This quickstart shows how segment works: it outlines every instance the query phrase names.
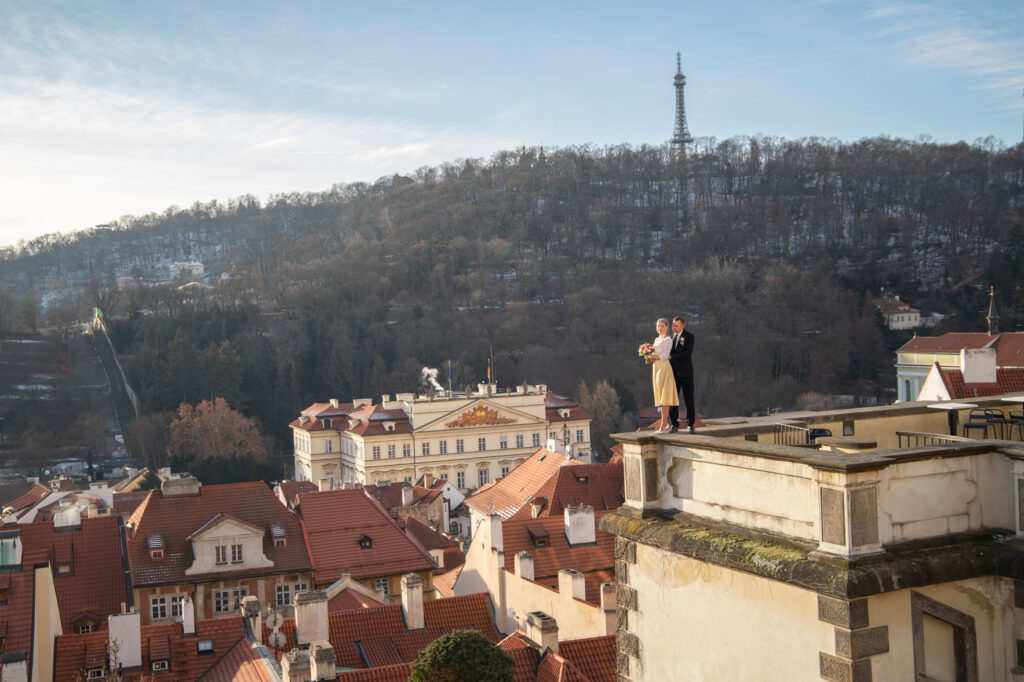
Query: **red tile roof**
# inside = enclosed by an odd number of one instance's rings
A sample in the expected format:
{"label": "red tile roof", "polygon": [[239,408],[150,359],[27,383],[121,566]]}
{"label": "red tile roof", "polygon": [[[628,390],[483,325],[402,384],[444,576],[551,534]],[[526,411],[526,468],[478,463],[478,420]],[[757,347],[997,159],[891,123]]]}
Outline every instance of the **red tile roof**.
{"label": "red tile roof", "polygon": [[[561,516],[566,506],[585,504],[591,506],[596,511],[616,509],[623,503],[623,464],[585,464],[579,463],[575,466],[559,468],[536,492],[533,499],[539,502],[544,497],[539,516]],[[533,517],[532,504],[526,504],[509,518],[516,519]]]}
{"label": "red tile roof", "polygon": [[411,663],[403,663],[402,664],[350,671],[346,671],[338,674],[337,680],[347,682],[406,682],[411,674]]}
{"label": "red tile roof", "polygon": [[32,486],[29,490],[18,497],[5,503],[3,507],[11,507],[20,512],[37,504],[53,492],[50,488],[44,485],[37,483]]}
{"label": "red tile roof", "polygon": [[965,383],[962,371],[957,369],[942,369],[941,374],[943,382],[953,400],[991,396],[1024,391],[1024,368],[997,368],[997,382],[977,382]]}
{"label": "red tile roof", "polygon": [[328,601],[328,612],[354,610],[369,608],[376,608],[383,605],[381,602],[351,589],[346,588],[341,590]]}
{"label": "red tile roof", "polygon": [[[312,567],[299,521],[262,481],[233,484],[202,486],[198,493],[165,496],[158,490],[153,490],[131,516],[129,523],[135,526],[134,537],[127,542],[134,586],[189,582],[213,578],[229,579],[241,575],[266,575],[309,571]],[[263,553],[275,565],[261,569],[247,568],[235,571],[186,576],[184,572],[192,565],[194,558],[190,536],[221,513],[230,514],[264,531]],[[161,534],[164,545],[164,559],[152,559],[147,544],[147,536]],[[284,528],[287,544],[283,547],[276,547],[268,529],[271,523]]]}
{"label": "red tile roof", "polygon": [[[164,682],[190,682],[198,679],[228,654],[238,642],[244,638],[244,627],[241,616],[228,618],[205,620],[196,623],[196,634],[184,636],[181,623],[142,626],[140,631],[142,644],[142,667],[124,670],[123,678],[125,682],[154,678],[151,671],[151,663],[169,652],[169,670],[154,677]],[[67,634],[56,637],[54,682],[80,682],[84,677],[82,671],[98,665],[104,660],[108,633],[104,631],[84,634]],[[197,642],[203,639],[212,639],[213,653],[198,654]]]}
{"label": "red tile roof", "polygon": [[433,577],[432,584],[435,590],[443,597],[454,597],[454,585],[462,571],[464,563],[455,568],[444,573],[437,574]]}
{"label": "red tile roof", "polygon": [[0,655],[7,656],[25,651],[26,660],[31,661],[32,630],[34,619],[34,602],[35,576],[33,564],[24,564],[17,571],[0,573],[0,591],[6,591],[6,603],[0,602]]}
{"label": "red tile roof", "polygon": [[1024,332],[1008,332],[991,336],[983,332],[975,333],[949,333],[934,337],[924,336],[916,336],[899,348],[897,352],[931,352],[958,353],[963,348],[972,349],[991,347],[996,349],[997,365],[1001,367],[1024,367]]}
{"label": "red tile roof", "polygon": [[149,490],[138,490],[129,492],[115,492],[113,496],[114,510],[125,519],[129,518],[135,510],[146,498],[150,492]]}
{"label": "red tile roof", "polygon": [[259,649],[243,637],[203,675],[199,678],[199,682],[278,682],[278,676],[270,671],[267,666],[268,661],[263,658]]}
{"label": "red tile roof", "polygon": [[872,299],[873,302],[883,314],[892,314],[918,312],[920,311],[897,297],[884,297]]}
{"label": "red tile roof", "polygon": [[[480,593],[444,599],[427,600],[423,602],[425,628],[410,632],[406,627],[401,605],[397,604],[378,608],[328,613],[329,640],[334,650],[338,667],[369,668],[392,664],[396,662],[409,663],[415,660],[419,652],[442,634],[458,629],[475,629],[492,642],[497,642],[502,638],[492,622],[492,605],[487,594]],[[289,651],[294,645],[295,619],[286,619],[280,629],[287,641],[282,650]],[[268,636],[269,632],[264,625],[264,633]]]}
{"label": "red tile roof", "polygon": [[458,544],[449,538],[433,530],[416,519],[411,517],[398,520],[402,523],[404,523],[407,534],[413,537],[424,547],[429,550],[434,549],[444,549],[454,547],[459,548]]}
{"label": "red tile roof", "polygon": [[[600,605],[600,585],[605,582],[614,582],[614,535],[599,529],[595,529],[595,544],[570,546],[564,532],[564,517],[556,516],[531,519],[505,520],[502,525],[503,545],[506,571],[514,572],[514,556],[524,550],[534,557],[535,582],[557,589],[557,572],[563,568],[572,568],[584,574],[586,582],[586,601]],[[530,532],[531,528],[547,530],[549,546],[539,547],[535,546]],[[595,526],[600,518],[611,511],[595,512]]]}
{"label": "red tile roof", "polygon": [[552,651],[547,650],[537,667],[535,679],[538,682],[587,682],[587,678],[570,662]]}
{"label": "red tile roof", "polygon": [[318,485],[310,481],[283,481],[279,484],[282,494],[290,507],[294,508],[298,501],[298,494],[305,492],[315,492],[319,490]]}
{"label": "red tile roof", "polygon": [[[22,544],[25,552],[45,551],[49,554],[54,573],[54,584],[59,607],[63,632],[70,633],[80,617],[88,615],[98,629],[105,629],[108,615],[119,613],[121,604],[129,601],[121,539],[121,518],[114,516],[81,519],[81,526],[55,528],[52,522],[24,524],[20,527]],[[70,572],[61,572],[62,565],[70,565]]]}
{"label": "red tile roof", "polygon": [[[402,574],[433,569],[435,565],[428,551],[415,540],[404,533],[378,502],[363,491],[356,489],[299,494],[299,511],[313,559],[315,584],[331,584],[348,572],[355,579]],[[371,546],[364,550],[359,542],[365,535],[371,539]]]}
{"label": "red tile roof", "polygon": [[[381,405],[363,405],[357,408],[341,406],[337,409],[314,412],[319,403],[304,411],[299,418],[291,422],[290,426],[309,432],[331,430],[348,432],[363,436],[382,435],[386,433],[411,433],[412,429],[407,414],[401,409],[386,409]],[[394,427],[390,430],[386,427],[385,422],[392,422]],[[330,418],[330,426],[325,426],[323,419]]]}
{"label": "red tile roof", "polygon": [[[569,398],[547,391],[545,398],[545,404],[546,418],[552,422],[583,420],[593,418],[590,414],[578,406],[576,402]],[[562,417],[558,410],[570,409],[568,417]]]}
{"label": "red tile roof", "polygon": [[533,498],[559,467],[566,465],[581,465],[578,460],[571,459],[562,454],[551,452],[544,448],[540,448],[532,455],[509,472],[509,474],[486,489],[481,489],[465,500],[465,504],[478,511],[488,514],[494,512],[507,519],[514,515]]}
{"label": "red tile roof", "polygon": [[559,643],[559,655],[573,664],[585,677],[590,682],[617,682],[617,651],[615,634],[574,640],[566,640]]}
{"label": "red tile roof", "polygon": [[[423,487],[416,485],[409,486],[396,484],[392,485],[378,486],[374,484],[367,484],[362,487],[369,494],[376,498],[386,510],[391,510],[408,506],[427,505],[442,495],[442,490]],[[409,505],[402,505],[402,489],[411,489],[413,498]]]}
{"label": "red tile roof", "polygon": [[36,484],[24,482],[25,483],[15,483],[0,485],[0,508],[8,506],[8,502],[16,499],[20,497],[31,490]]}

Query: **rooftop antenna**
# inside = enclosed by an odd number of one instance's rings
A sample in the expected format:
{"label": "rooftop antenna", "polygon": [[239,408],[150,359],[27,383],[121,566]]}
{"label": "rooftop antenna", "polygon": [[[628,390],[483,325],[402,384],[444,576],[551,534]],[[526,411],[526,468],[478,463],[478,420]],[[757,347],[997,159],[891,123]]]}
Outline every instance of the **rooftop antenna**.
{"label": "rooftop antenna", "polygon": [[685,108],[684,88],[686,83],[686,79],[681,69],[681,53],[677,51],[677,71],[674,77],[673,81],[676,93],[675,127],[673,136],[670,142],[680,150],[685,149],[685,145],[692,143],[693,139],[688,129]]}

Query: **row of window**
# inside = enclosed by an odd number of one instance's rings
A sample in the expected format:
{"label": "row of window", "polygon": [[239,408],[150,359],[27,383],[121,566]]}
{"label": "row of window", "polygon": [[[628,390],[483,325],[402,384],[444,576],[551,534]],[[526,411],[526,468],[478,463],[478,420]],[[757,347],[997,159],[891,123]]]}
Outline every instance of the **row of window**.
{"label": "row of window", "polygon": [[[185,595],[172,595],[158,596],[150,598],[151,620],[176,619],[181,619]],[[244,587],[221,590],[216,590],[212,592],[214,610],[215,614],[224,614],[234,612],[239,606],[243,598],[248,595],[248,589]],[[277,585],[275,591],[275,606],[286,606],[291,605],[293,596],[309,590],[307,583]]]}
{"label": "row of window", "polygon": [[230,563],[235,564],[244,562],[242,545],[238,544],[218,545],[215,548],[215,564],[220,565],[224,565],[228,564],[228,551],[230,547]]}
{"label": "row of window", "polygon": [[[420,444],[421,456],[430,456],[432,452],[432,442],[425,441]],[[371,455],[373,460],[382,460],[382,446],[374,444],[371,448]],[[447,440],[439,440],[438,445],[438,454],[445,455],[449,452]],[[392,459],[397,457],[397,449],[395,444],[386,445],[387,458]],[[465,439],[455,439],[455,453],[465,453]],[[498,449],[504,450],[509,448],[509,436],[499,436]],[[402,446],[402,457],[412,457],[412,445],[405,442]],[[478,437],[477,451],[487,451],[487,437]],[[583,443],[585,439],[585,433],[583,429],[576,429],[576,443]],[[524,436],[520,434],[515,436],[515,448],[524,448]],[[540,434],[535,432],[532,436],[532,447],[540,447]]]}

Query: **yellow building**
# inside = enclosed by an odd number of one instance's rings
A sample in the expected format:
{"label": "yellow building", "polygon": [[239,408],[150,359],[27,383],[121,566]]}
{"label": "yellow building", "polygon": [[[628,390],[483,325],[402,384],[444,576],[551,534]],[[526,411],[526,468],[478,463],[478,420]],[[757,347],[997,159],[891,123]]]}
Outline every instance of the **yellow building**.
{"label": "yellow building", "polygon": [[462,491],[478,488],[502,477],[554,437],[559,443],[568,440],[579,457],[590,453],[590,416],[571,400],[548,391],[545,385],[524,385],[499,393],[495,384],[480,384],[473,393],[440,392],[423,395],[408,393],[384,396],[378,405],[365,398],[344,404],[336,399],[308,406],[290,425],[294,438],[295,480],[315,482],[323,490],[344,483],[412,482],[426,473],[448,481]]}

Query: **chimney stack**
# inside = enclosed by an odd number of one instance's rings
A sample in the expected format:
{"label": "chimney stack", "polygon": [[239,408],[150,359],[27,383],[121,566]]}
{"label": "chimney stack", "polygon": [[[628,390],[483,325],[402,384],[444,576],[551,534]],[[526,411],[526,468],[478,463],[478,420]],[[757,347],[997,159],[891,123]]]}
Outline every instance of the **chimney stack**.
{"label": "chimney stack", "polygon": [[112,670],[116,670],[118,664],[125,668],[142,666],[141,627],[140,615],[136,611],[125,612],[122,603],[122,613],[108,616],[108,646],[109,664]]}
{"label": "chimney stack", "polygon": [[242,608],[243,616],[251,631],[251,633],[257,644],[263,644],[262,611],[262,604],[257,596],[250,595],[242,598]]}
{"label": "chimney stack", "polygon": [[401,576],[401,587],[402,609],[408,630],[422,630],[425,626],[423,596],[423,582],[419,575],[412,573]]}
{"label": "chimney stack", "polygon": [[526,621],[526,637],[539,647],[541,654],[548,648],[558,655],[558,625],[554,618],[541,611],[529,612]]}
{"label": "chimney stack", "polygon": [[963,375],[964,384],[985,383],[997,383],[997,352],[995,348],[988,347],[975,349],[961,349],[961,357],[960,361]]}
{"label": "chimney stack", "polygon": [[406,485],[401,488],[401,504],[403,507],[407,507],[412,504],[414,497],[414,492],[411,485]]}
{"label": "chimney stack", "polygon": [[184,634],[195,634],[195,611],[194,604],[190,596],[186,596],[183,601],[182,608],[182,614],[183,618],[182,625]]}
{"label": "chimney stack", "polygon": [[307,652],[298,649],[294,649],[284,655],[281,660],[282,672],[282,682],[309,682],[311,670],[310,657]]}
{"label": "chimney stack", "polygon": [[296,629],[295,640],[298,645],[308,644],[314,641],[329,639],[327,606],[328,602],[327,594],[323,591],[311,591],[297,594],[294,598]]}
{"label": "chimney stack", "polygon": [[314,682],[318,680],[334,680],[337,676],[336,668],[337,662],[336,655],[329,641],[315,641],[310,644],[309,652],[310,664],[310,679]]}
{"label": "chimney stack", "polygon": [[161,491],[164,496],[195,494],[199,493],[199,482],[194,476],[188,475],[183,475],[173,478],[169,478],[161,482]]}
{"label": "chimney stack", "polygon": [[489,526],[490,544],[492,548],[498,551],[503,551],[502,517],[496,513],[491,513],[488,520]]}
{"label": "chimney stack", "polygon": [[568,597],[580,600],[585,600],[586,593],[585,586],[585,578],[582,573],[573,569],[561,569],[558,574],[558,588],[560,596],[564,597]]}
{"label": "chimney stack", "polygon": [[570,506],[564,508],[564,525],[566,538],[571,546],[582,544],[592,544],[596,542],[594,512],[592,507],[588,505]]}
{"label": "chimney stack", "polygon": [[514,564],[515,574],[521,578],[532,581],[535,579],[534,564],[534,558],[527,551],[522,551],[514,556]]}

